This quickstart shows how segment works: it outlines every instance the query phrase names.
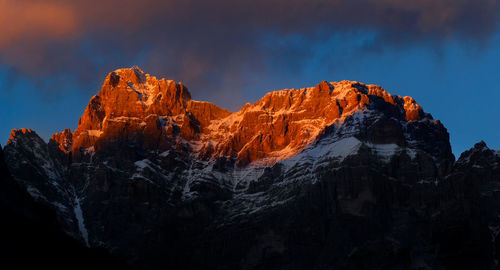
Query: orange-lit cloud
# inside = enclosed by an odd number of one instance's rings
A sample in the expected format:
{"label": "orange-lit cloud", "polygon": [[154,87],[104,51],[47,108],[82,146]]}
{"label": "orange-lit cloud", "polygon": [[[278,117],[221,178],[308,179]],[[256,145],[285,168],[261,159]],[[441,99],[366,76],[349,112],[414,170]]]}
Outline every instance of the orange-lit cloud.
{"label": "orange-lit cloud", "polygon": [[0,47],[14,46],[17,44],[27,42],[38,42],[42,40],[64,39],[72,36],[77,30],[78,25],[76,13],[72,6],[66,4],[36,1],[29,2],[25,1],[0,0]]}

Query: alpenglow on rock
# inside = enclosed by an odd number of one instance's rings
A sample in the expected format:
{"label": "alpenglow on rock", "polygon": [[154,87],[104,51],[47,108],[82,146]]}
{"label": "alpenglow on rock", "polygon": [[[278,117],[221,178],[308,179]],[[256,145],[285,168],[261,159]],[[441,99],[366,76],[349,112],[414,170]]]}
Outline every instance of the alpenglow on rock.
{"label": "alpenglow on rock", "polygon": [[323,81],[314,87],[270,92],[254,104],[247,104],[234,113],[208,102],[194,101],[184,84],[153,77],[136,67],[112,71],[104,81],[101,91],[91,99],[73,134],[68,130],[54,135],[47,145],[34,131],[16,130],[4,149],[7,164],[15,177],[36,199],[52,207],[66,232],[88,246],[105,248],[131,265],[141,269],[312,269],[417,269],[471,267],[494,268],[498,259],[496,233],[500,206],[494,189],[500,181],[497,152],[479,144],[455,162],[446,129],[410,97],[393,96],[380,87],[351,81],[333,82]]}
{"label": "alpenglow on rock", "polygon": [[[358,130],[337,131],[339,137],[361,136],[368,142],[397,145],[403,147],[425,146],[425,140],[431,139],[445,148],[425,149],[428,154],[440,158],[451,158],[451,152],[446,131],[442,125],[428,114],[410,97],[392,96],[380,87],[347,81],[330,83],[323,81],[315,87],[271,92],[254,104],[246,104],[240,111],[232,113],[211,103],[192,100],[187,88],[181,84],[163,79],[159,80],[136,67],[129,69],[118,69],[106,77],[101,91],[92,98],[84,113],[74,134],[73,155],[78,159],[88,155],[93,155],[122,141],[135,144],[142,149],[159,151],[176,150],[183,151],[203,160],[223,159],[244,166],[252,163],[270,166],[277,162],[294,156],[314,141],[330,127],[342,127],[345,121],[360,121]],[[410,130],[431,125],[432,134],[413,134]],[[391,129],[387,135],[382,128]]]}

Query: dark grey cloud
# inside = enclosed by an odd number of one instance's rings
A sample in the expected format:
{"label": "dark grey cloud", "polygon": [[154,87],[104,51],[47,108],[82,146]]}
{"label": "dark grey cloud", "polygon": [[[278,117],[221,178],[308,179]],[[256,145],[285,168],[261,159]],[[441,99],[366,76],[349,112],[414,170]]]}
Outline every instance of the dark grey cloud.
{"label": "dark grey cloud", "polygon": [[[398,0],[230,0],[217,1],[193,0],[141,1],[119,0],[45,0],[2,0],[0,7],[0,62],[23,77],[29,78],[43,86],[45,90],[58,90],[57,86],[42,82],[49,77],[51,82],[60,80],[70,84],[87,86],[89,81],[94,83],[112,69],[138,63],[145,71],[187,82],[189,88],[202,92],[206,91],[222,97],[240,87],[251,77],[265,76],[278,70],[292,73],[315,54],[316,44],[326,44],[334,36],[340,33],[371,33],[375,36],[364,47],[402,47],[423,44],[439,45],[450,40],[485,41],[497,30],[500,16],[500,0],[420,0],[416,1]],[[334,57],[335,46],[331,47],[330,57]]]}

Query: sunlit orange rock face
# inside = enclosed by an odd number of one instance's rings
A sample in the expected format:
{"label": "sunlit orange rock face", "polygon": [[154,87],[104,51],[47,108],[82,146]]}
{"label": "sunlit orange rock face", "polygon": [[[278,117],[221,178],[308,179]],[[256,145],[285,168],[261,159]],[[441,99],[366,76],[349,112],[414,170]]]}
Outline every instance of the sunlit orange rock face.
{"label": "sunlit orange rock face", "polygon": [[404,112],[407,121],[419,120],[424,114],[422,108],[411,97],[392,96],[380,87],[348,81],[336,82],[322,82],[314,87],[270,92],[254,104],[246,104],[240,111],[232,113],[211,103],[192,100],[189,91],[180,83],[151,76],[135,68],[116,70],[107,76],[99,93],[91,99],[73,136],[73,154],[77,159],[83,155],[100,151],[111,144],[127,147],[133,144],[152,151],[165,151],[171,149],[182,149],[201,159],[228,158],[235,159],[238,165],[247,165],[251,163],[271,164],[294,155],[316,139],[327,126],[339,124],[354,113],[368,109],[372,102],[382,102]]}
{"label": "sunlit orange rock face", "polygon": [[255,104],[247,104],[239,111],[226,118],[212,121],[205,139],[211,143],[205,144],[205,151],[217,153],[215,155],[237,156],[238,164],[245,165],[255,161],[260,161],[265,164],[273,163],[280,160],[291,157],[315,140],[320,133],[324,131],[325,127],[334,124],[341,124],[344,119],[354,113],[367,109],[371,101],[375,96],[395,107],[404,107],[410,117],[406,117],[408,121],[419,120],[423,113],[422,109],[414,100],[391,95],[380,87],[372,85],[366,85],[351,81],[331,82],[323,81],[314,87],[310,88],[275,91],[267,94]]}
{"label": "sunlit orange rock face", "polygon": [[91,99],[83,115],[80,119],[78,127],[74,134],[73,152],[77,155],[84,149],[96,151],[111,141],[124,140],[139,144],[145,149],[152,149],[167,150],[187,140],[195,140],[199,138],[201,130],[213,119],[222,118],[231,113],[210,103],[193,101],[186,87],[181,84],[170,80],[158,79],[143,73],[140,69],[135,67],[130,69],[122,69],[114,71],[107,76],[99,93]]}
{"label": "sunlit orange rock face", "polygon": [[66,129],[62,132],[53,134],[50,140],[50,142],[52,142],[56,144],[59,149],[60,150],[66,154],[72,151],[72,142],[73,142],[72,138],[72,134],[70,129]]}
{"label": "sunlit orange rock face", "polygon": [[20,136],[21,135],[27,134],[31,134],[34,132],[30,129],[23,128],[19,129],[16,129],[12,130],[9,138],[7,144],[12,143],[16,140],[16,138]]}

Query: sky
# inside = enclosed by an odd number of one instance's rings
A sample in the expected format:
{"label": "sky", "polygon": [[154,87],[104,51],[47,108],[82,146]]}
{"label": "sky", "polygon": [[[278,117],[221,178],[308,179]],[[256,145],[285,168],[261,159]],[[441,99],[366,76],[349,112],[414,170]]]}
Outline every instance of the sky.
{"label": "sky", "polygon": [[54,133],[67,128],[74,130],[90,98],[98,92],[106,75],[117,68],[138,66],[148,74],[184,82],[195,100],[207,100],[234,112],[247,102],[254,102],[271,90],[313,86],[324,80],[330,81],[351,80],[380,85],[392,94],[414,97],[423,108],[446,126],[449,132],[453,151],[456,156],[482,139],[492,148],[500,150],[500,120],[500,90],[496,81],[500,59],[500,0],[256,0],[252,1],[154,0],[133,1],[127,0],[0,0],[0,144],[5,145],[12,128],[32,128],[46,140]]}

